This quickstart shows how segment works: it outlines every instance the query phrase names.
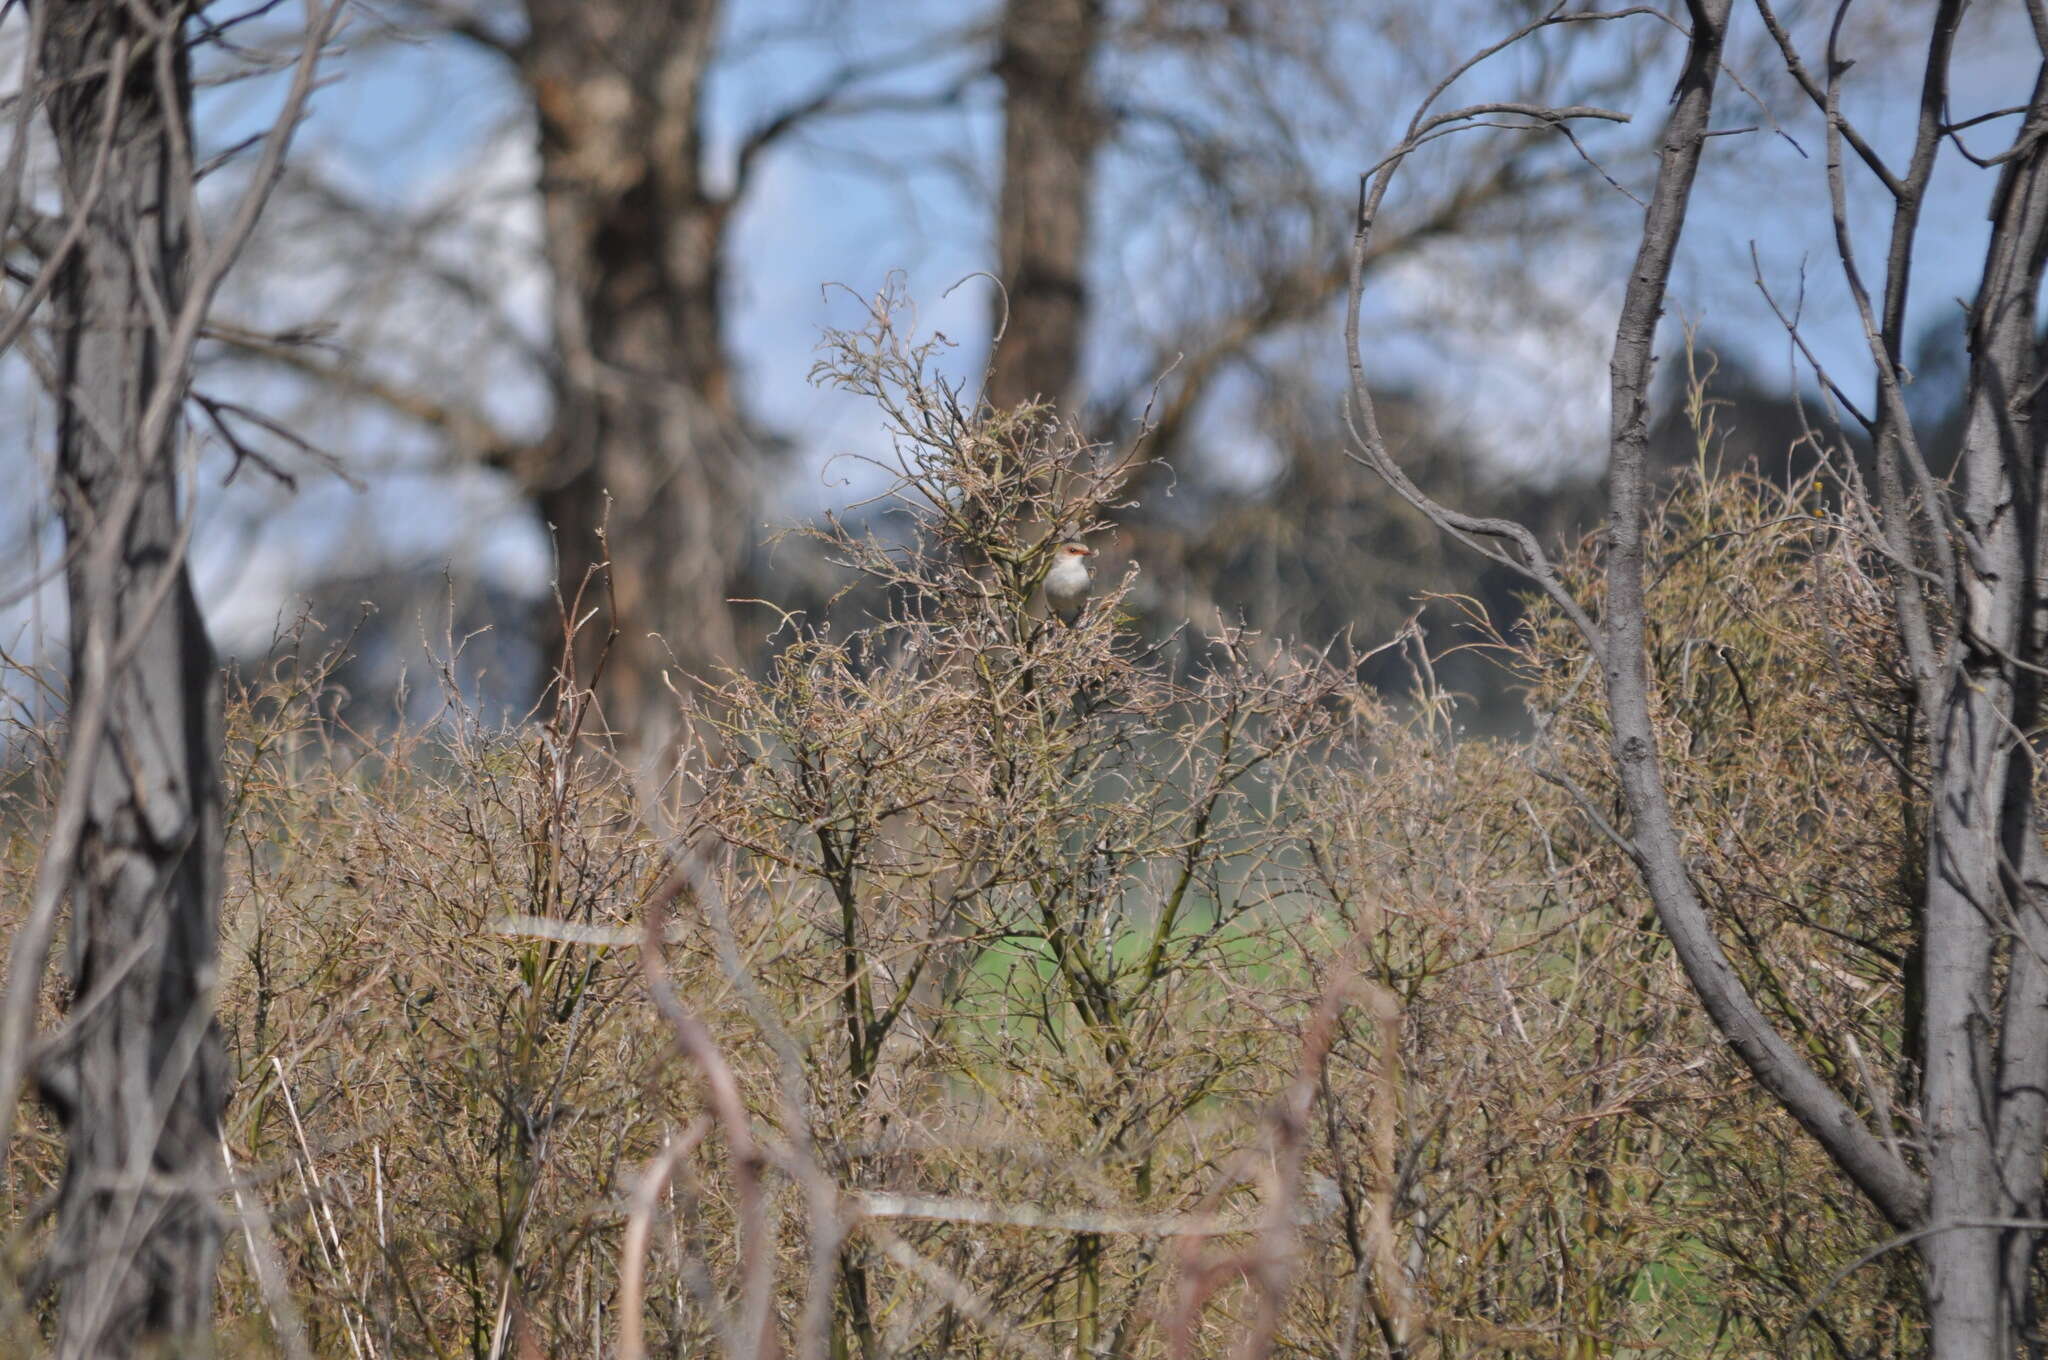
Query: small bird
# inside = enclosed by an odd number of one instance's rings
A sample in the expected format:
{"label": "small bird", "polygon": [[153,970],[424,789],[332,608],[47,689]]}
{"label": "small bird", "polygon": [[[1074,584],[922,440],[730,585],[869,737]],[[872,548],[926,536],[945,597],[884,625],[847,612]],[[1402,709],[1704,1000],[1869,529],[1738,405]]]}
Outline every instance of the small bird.
{"label": "small bird", "polygon": [[1042,587],[1048,609],[1066,626],[1070,627],[1078,620],[1085,608],[1092,589],[1093,573],[1088,560],[1096,555],[1096,551],[1078,539],[1069,539],[1059,545]]}

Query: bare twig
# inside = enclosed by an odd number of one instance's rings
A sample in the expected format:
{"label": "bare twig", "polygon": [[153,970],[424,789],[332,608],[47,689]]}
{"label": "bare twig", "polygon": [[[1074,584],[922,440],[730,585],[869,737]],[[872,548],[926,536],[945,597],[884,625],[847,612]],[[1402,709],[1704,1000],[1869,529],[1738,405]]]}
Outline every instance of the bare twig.
{"label": "bare twig", "polygon": [[699,1069],[712,1115],[725,1139],[736,1194],[740,1236],[741,1304],[736,1330],[734,1359],[776,1360],[782,1351],[773,1311],[774,1262],[769,1211],[762,1192],[761,1173],[765,1161],[758,1147],[733,1074],[705,1025],[683,1005],[668,977],[661,958],[661,920],[667,908],[688,885],[688,878],[677,872],[649,900],[641,949],[642,975],[651,997],[674,1035],[677,1051]]}

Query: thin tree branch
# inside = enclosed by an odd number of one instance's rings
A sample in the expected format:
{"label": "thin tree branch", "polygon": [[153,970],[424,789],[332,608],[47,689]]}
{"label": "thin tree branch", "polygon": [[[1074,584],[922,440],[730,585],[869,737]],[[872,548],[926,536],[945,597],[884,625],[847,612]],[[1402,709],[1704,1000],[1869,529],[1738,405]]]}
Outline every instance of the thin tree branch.
{"label": "thin tree branch", "polygon": [[1691,0],[1693,39],[1662,145],[1661,164],[1624,298],[1611,368],[1612,396],[1605,669],[1615,765],[1630,814],[1633,841],[1642,855],[1642,878],[1688,977],[1714,1023],[1763,1086],[1813,1135],[1888,1220],[1903,1228],[1917,1222],[1927,1188],[1860,1120],[1853,1109],[1774,1028],[1731,966],[1691,880],[1662,779],[1655,729],[1650,716],[1644,578],[1645,536],[1649,496],[1647,403],[1654,363],[1653,339],[1702,153],[1732,0]]}

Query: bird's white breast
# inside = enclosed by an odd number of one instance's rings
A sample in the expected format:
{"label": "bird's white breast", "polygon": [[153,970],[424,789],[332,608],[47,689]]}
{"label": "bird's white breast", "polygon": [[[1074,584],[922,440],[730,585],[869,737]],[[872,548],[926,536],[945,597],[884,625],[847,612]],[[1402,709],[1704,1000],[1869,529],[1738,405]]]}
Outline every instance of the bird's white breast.
{"label": "bird's white breast", "polygon": [[1066,611],[1077,608],[1089,594],[1092,576],[1084,558],[1076,557],[1063,557],[1052,566],[1045,579],[1043,589],[1048,603],[1056,609]]}

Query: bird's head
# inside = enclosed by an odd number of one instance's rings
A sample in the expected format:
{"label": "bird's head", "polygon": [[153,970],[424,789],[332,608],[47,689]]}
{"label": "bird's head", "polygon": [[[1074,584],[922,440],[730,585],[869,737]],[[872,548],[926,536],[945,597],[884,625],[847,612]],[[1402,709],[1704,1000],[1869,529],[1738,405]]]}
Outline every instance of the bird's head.
{"label": "bird's head", "polygon": [[1062,542],[1057,550],[1057,556],[1064,559],[1084,559],[1096,556],[1096,550],[1076,538]]}

